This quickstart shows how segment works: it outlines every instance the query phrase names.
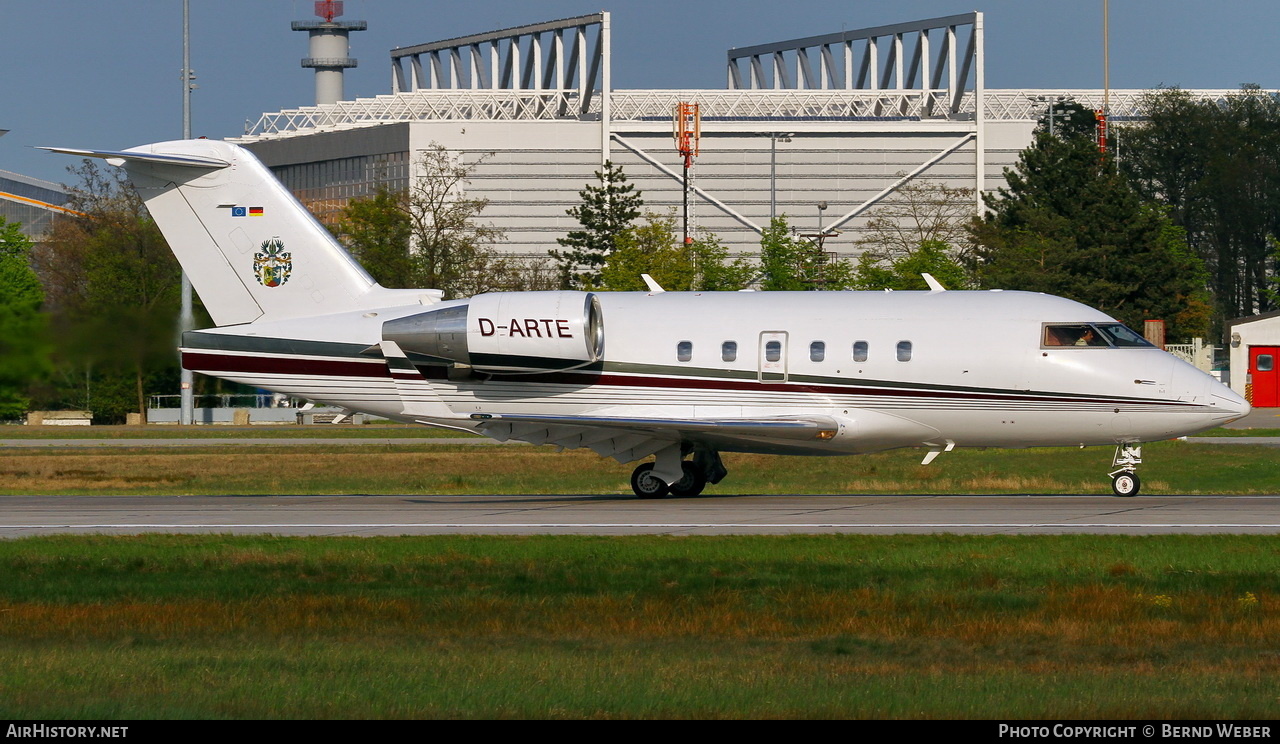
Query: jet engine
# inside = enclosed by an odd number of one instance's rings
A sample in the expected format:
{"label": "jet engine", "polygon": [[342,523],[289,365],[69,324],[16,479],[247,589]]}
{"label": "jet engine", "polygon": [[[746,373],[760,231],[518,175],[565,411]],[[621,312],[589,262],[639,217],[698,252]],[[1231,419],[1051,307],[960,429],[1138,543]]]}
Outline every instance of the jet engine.
{"label": "jet engine", "polygon": [[603,354],[603,320],[598,299],[593,293],[565,291],[545,292],[489,293],[474,296],[462,303],[388,321],[383,324],[382,338],[397,343],[406,353],[428,357],[427,361],[489,372],[528,373],[573,369],[599,361]]}

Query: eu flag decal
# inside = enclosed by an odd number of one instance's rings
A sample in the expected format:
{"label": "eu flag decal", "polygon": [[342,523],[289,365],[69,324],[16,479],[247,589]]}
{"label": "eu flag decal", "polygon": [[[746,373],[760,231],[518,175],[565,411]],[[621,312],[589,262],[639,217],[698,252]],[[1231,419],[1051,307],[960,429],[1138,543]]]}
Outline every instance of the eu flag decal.
{"label": "eu flag decal", "polygon": [[245,217],[248,212],[248,208],[240,206],[233,206],[231,209],[231,217]]}

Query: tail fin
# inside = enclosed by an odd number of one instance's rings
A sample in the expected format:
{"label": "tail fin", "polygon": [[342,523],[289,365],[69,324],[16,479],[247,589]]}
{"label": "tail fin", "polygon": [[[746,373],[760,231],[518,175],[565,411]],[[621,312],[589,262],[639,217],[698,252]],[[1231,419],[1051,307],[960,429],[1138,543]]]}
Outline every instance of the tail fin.
{"label": "tail fin", "polygon": [[364,270],[250,152],[233,144],[210,140],[184,140],[152,144],[118,152],[56,149],[70,154],[105,158],[109,164],[123,165],[217,326],[318,315],[364,309],[374,297],[388,295]]}

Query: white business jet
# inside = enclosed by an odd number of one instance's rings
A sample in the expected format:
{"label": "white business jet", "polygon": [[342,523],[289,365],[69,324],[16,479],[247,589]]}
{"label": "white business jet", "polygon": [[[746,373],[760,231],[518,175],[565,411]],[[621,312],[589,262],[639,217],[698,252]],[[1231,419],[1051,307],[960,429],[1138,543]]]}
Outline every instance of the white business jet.
{"label": "white business jet", "polygon": [[252,154],[227,142],[192,140],[152,144],[118,152],[57,149],[124,167],[218,327],[183,334],[183,366],[197,372],[390,419],[475,432],[491,438],[588,449],[626,463],[654,458],[636,467],[630,481],[637,497],[692,496],[726,476],[720,452],[842,456],[906,447],[927,448],[924,464],[957,447],[1114,446],[1112,489],[1118,497],[1138,494],[1142,443],[1197,433],[1247,415],[1250,405],[1220,382],[1153,346],[1109,316],[1073,301],[1042,294],[1007,291],[951,291],[889,292],[665,292],[653,282],[648,292],[545,292],[489,293],[447,302],[437,290],[387,289],[377,284]]}

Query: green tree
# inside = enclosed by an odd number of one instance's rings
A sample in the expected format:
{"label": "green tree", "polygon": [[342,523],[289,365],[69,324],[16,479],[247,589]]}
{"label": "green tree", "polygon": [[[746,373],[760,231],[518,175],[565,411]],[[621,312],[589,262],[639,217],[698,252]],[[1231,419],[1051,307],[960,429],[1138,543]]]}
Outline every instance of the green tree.
{"label": "green tree", "polygon": [[419,162],[419,173],[407,190],[380,189],[373,197],[353,200],[346,206],[336,229],[345,245],[379,283],[388,287],[423,287],[443,290],[447,298],[463,297],[486,291],[549,287],[554,282],[541,262],[526,264],[497,252],[492,245],[506,238],[503,231],[477,220],[490,201],[465,195],[473,171],[487,156],[468,164],[434,141],[424,152]]}
{"label": "green tree", "polygon": [[949,290],[967,289],[972,285],[968,270],[952,256],[951,247],[942,241],[926,240],[912,250],[892,260],[879,259],[871,251],[861,255],[856,263],[852,289],[863,290],[925,290],[929,288],[922,275],[927,272]]}
{"label": "green tree", "polygon": [[900,187],[892,198],[881,203],[869,213],[863,236],[857,243],[865,255],[870,253],[874,259],[892,262],[916,252],[926,242],[951,246],[962,255],[970,242],[968,227],[974,213],[975,205],[974,190],[970,188],[952,187],[940,183],[924,182],[911,182]]}
{"label": "green tree", "polygon": [[28,394],[29,388],[50,371],[49,349],[46,337],[46,316],[40,311],[44,296],[38,277],[30,266],[32,244],[21,231],[19,223],[10,223],[0,216],[0,420],[19,418],[28,408],[30,401]]}
{"label": "green tree", "polygon": [[611,253],[601,271],[602,287],[614,291],[642,291],[648,289],[640,274],[647,273],[667,291],[706,291],[739,290],[747,287],[754,278],[755,270],[745,259],[729,260],[727,250],[714,235],[702,234],[692,243],[685,245],[676,233],[675,215],[661,216],[650,213],[643,224],[626,229],[617,237],[615,250]]}
{"label": "green tree", "polygon": [[632,225],[644,203],[641,195],[627,179],[621,168],[606,160],[602,170],[594,172],[598,185],[588,184],[579,194],[582,202],[567,210],[567,214],[579,222],[581,229],[572,231],[556,241],[566,250],[549,252],[559,265],[567,287],[579,287],[598,286],[601,281],[601,271],[610,255],[614,251],[618,237]]}
{"label": "green tree", "polygon": [[834,257],[823,251],[817,243],[793,235],[784,216],[774,218],[761,235],[760,277],[759,281],[761,289],[771,291],[838,290],[850,289],[854,285],[855,269],[848,260]]}
{"label": "green tree", "polygon": [[1280,306],[1267,290],[1279,267],[1270,243],[1280,234],[1280,100],[1254,85],[1245,85],[1239,93],[1215,99],[1197,98],[1175,88],[1149,94],[1143,104],[1144,120],[1123,130],[1121,138],[1123,168],[1143,196],[1166,206],[1174,224],[1184,229],[1189,243],[1209,269],[1216,308],[1216,321],[1267,311]]}
{"label": "green tree", "polygon": [[378,283],[385,287],[404,288],[416,286],[420,278],[411,245],[412,228],[406,191],[395,192],[383,186],[371,197],[351,200],[342,212],[342,217],[336,229],[353,255]]}
{"label": "green tree", "polygon": [[986,200],[991,212],[973,223],[974,253],[969,262],[980,287],[1039,291],[1064,296],[1102,310],[1135,327],[1148,317],[1165,319],[1170,337],[1204,334],[1207,329],[1193,320],[1198,314],[1190,311],[1205,298],[1203,265],[1188,248],[1181,232],[1158,207],[1143,202],[1107,156],[1101,158],[1093,138],[1068,132],[1060,135],[1037,131],[1033,145],[1022,152],[1015,170],[1005,170],[1008,186]]}
{"label": "green tree", "polygon": [[127,412],[145,413],[148,391],[178,388],[177,323],[179,312],[180,267],[149,214],[121,171],[105,172],[88,159],[81,166],[68,169],[81,181],[68,189],[69,206],[81,214],[58,220],[36,260],[38,271],[44,280],[57,344],[57,371],[54,390],[45,394],[57,405],[83,407],[93,411],[97,421],[122,422]]}

